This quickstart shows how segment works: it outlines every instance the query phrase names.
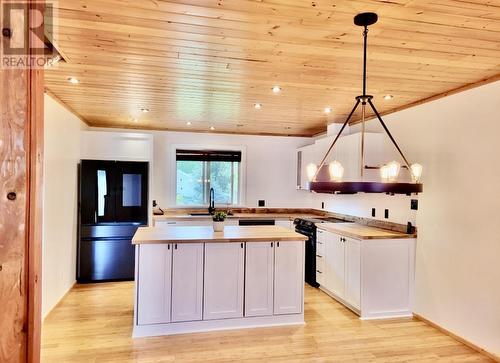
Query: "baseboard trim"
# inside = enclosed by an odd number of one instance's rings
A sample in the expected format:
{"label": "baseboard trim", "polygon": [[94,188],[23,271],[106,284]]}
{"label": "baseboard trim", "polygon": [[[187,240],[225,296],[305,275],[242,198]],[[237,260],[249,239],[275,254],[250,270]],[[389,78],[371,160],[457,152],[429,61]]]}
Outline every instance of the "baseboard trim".
{"label": "baseboard trim", "polygon": [[496,362],[500,362],[500,356],[492,353],[479,346],[448,330],[444,328],[430,320],[418,314],[413,313],[414,318],[423,322],[437,329],[443,333],[447,335],[474,350],[478,352],[487,356],[492,359]]}
{"label": "baseboard trim", "polygon": [[[76,279],[71,286],[69,288],[63,295],[59,300],[45,315],[42,319],[42,324],[48,316],[58,307],[71,290],[76,286],[77,282]],[[43,295],[43,292],[42,293]]]}
{"label": "baseboard trim", "polygon": [[305,324],[304,317],[304,313],[298,314],[276,315],[254,317],[230,318],[225,319],[167,323],[163,324],[135,325],[133,329],[132,338],[140,338],[156,336],[182,334],[204,332],[228,330],[270,327],[288,326],[293,325],[299,326]]}

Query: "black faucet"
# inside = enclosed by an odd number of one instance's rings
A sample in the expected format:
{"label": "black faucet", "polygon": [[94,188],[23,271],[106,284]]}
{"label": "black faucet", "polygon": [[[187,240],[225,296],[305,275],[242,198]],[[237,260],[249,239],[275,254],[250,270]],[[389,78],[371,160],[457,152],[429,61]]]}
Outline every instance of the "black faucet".
{"label": "black faucet", "polygon": [[208,211],[211,215],[212,214],[215,212],[215,204],[214,189],[212,188],[210,188],[209,197],[209,204]]}

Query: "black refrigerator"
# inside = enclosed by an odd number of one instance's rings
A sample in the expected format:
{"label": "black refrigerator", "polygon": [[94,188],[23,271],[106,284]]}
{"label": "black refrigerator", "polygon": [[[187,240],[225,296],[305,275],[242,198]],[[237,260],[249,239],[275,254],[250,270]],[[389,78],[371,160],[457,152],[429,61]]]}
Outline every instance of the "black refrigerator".
{"label": "black refrigerator", "polygon": [[131,240],[138,227],[147,224],[148,218],[148,170],[149,166],[147,162],[110,161],[94,160],[81,160],[79,167],[79,214],[77,269],[77,282],[90,282],[128,280],[134,280],[135,251]]}

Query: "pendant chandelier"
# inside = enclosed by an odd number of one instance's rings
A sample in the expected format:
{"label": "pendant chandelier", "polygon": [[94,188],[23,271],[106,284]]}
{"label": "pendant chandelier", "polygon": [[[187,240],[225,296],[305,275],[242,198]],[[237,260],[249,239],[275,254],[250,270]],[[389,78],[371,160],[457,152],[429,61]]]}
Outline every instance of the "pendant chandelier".
{"label": "pendant chandelier", "polygon": [[[319,165],[313,164],[307,165],[306,171],[309,181],[309,190],[320,193],[356,193],[361,192],[370,193],[409,194],[422,192],[424,186],[420,182],[423,167],[418,163],[410,164],[392,135],[372,102],[373,96],[366,94],[367,45],[368,26],[375,24],[378,19],[377,14],[368,12],[359,14],[354,17],[354,24],[364,28],[363,33],[364,44],[363,57],[363,84],[362,95],[355,97],[356,101],[353,108]],[[329,162],[328,169],[329,180],[317,180],[319,173],[324,177],[324,173],[320,173],[325,163],[351,118],[361,104],[361,152],[360,163],[361,181],[350,182],[343,182],[344,168],[339,161]],[[403,160],[403,166],[396,160],[382,166],[365,166],[365,123],[367,105],[371,108],[392,143]],[[379,169],[381,182],[362,181],[366,169]],[[412,179],[412,183],[399,183],[398,179],[401,169],[405,169],[409,172]]]}

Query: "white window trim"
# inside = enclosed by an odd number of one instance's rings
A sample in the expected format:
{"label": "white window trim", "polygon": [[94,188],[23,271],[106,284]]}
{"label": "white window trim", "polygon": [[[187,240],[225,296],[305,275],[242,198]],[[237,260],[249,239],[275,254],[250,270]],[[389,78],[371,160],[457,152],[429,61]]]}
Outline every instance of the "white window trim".
{"label": "white window trim", "polygon": [[[176,149],[195,150],[217,150],[240,151],[241,153],[240,173],[239,177],[238,194],[238,204],[229,206],[233,208],[245,207],[246,203],[246,147],[241,145],[211,145],[189,144],[172,144],[170,150],[170,168],[169,166],[172,189],[171,187],[170,196],[171,204],[176,208],[199,208],[208,207],[208,204],[194,205],[187,205],[177,204],[177,180],[176,157]],[[228,204],[216,204],[216,207],[226,208]]]}

